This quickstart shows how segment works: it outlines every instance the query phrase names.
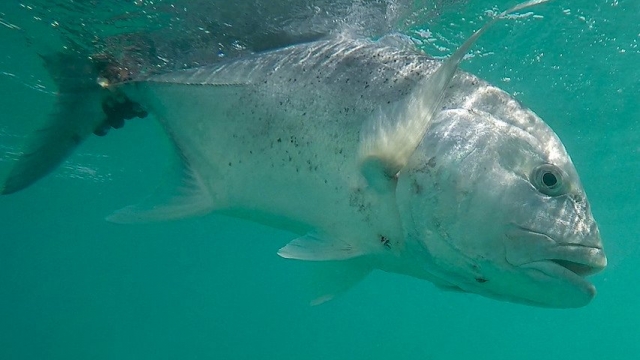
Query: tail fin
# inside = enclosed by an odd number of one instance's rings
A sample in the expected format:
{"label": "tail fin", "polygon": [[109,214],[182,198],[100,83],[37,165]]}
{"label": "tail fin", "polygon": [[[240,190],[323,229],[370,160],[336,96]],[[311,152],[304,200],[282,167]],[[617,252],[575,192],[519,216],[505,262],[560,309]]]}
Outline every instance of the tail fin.
{"label": "tail fin", "polygon": [[[146,116],[146,112],[117,91],[111,90],[105,85],[109,78],[114,79],[114,70],[119,67],[106,56],[91,56],[87,53],[71,46],[69,50],[49,56],[42,56],[46,68],[58,88],[55,110],[48,117],[45,126],[28,137],[24,152],[14,165],[0,190],[0,194],[10,194],[26,188],[52,171],[70,155],[78,145],[93,133],[104,136],[110,127],[118,128],[123,125],[125,119]],[[102,85],[99,79],[104,79]]]}

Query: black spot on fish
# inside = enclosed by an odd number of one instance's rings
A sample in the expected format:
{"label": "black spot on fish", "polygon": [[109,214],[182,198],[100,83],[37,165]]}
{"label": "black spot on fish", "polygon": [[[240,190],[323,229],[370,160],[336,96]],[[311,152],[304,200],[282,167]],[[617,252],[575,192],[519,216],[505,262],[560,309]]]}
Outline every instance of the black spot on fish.
{"label": "black spot on fish", "polygon": [[391,248],[390,241],[391,240],[387,237],[383,235],[379,235],[379,240],[381,244],[385,247],[389,249]]}
{"label": "black spot on fish", "polygon": [[415,178],[412,184],[412,190],[414,194],[418,194],[422,193],[423,189],[421,185],[416,182]]}

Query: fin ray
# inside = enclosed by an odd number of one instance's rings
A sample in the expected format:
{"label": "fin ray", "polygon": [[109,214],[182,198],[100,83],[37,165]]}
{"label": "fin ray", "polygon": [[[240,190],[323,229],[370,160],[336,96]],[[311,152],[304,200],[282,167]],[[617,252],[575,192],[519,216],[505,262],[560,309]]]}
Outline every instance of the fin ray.
{"label": "fin ray", "polygon": [[[417,86],[415,93],[408,101],[394,104],[384,110],[380,110],[372,119],[364,124],[361,133],[359,156],[360,167],[368,182],[378,188],[384,188],[380,183],[393,178],[404,167],[415,150],[419,145],[431,122],[442,106],[444,99],[445,92],[465,55],[478,38],[494,24],[510,13],[549,1],[550,0],[532,0],[517,5],[503,12],[488,22],[467,39],[450,57],[446,59],[434,73]],[[369,171],[377,166],[382,171],[375,172]]]}

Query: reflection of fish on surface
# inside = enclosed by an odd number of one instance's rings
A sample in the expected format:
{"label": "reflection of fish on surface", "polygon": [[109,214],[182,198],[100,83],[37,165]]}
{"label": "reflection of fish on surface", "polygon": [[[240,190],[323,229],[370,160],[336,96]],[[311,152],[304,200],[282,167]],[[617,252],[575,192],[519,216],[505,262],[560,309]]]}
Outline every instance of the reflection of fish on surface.
{"label": "reflection of fish on surface", "polygon": [[[162,188],[141,204],[121,209],[108,219],[121,223],[172,219],[214,212],[248,219],[301,234],[278,253],[285,258],[342,263],[350,271],[323,290],[319,303],[346,289],[376,268],[426,279],[443,288],[476,293],[503,300],[548,307],[574,307],[586,305],[595,295],[595,287],[584,278],[607,265],[599,234],[576,171],[560,140],[539,117],[497,88],[469,74],[455,72],[467,49],[495,20],[478,31],[448,59],[442,63],[387,38],[373,41],[346,36],[292,46],[207,67],[157,75],[118,84],[75,88],[61,88],[60,110],[52,115],[52,123],[62,123],[34,138],[32,152],[20,159],[4,186],[4,194],[22,189],[45,174],[79,142],[100,127],[109,116],[105,101],[111,101],[140,110],[154,115],[169,134],[182,161],[178,169],[182,180],[171,189]],[[531,1],[509,11],[516,11],[542,1]]]}

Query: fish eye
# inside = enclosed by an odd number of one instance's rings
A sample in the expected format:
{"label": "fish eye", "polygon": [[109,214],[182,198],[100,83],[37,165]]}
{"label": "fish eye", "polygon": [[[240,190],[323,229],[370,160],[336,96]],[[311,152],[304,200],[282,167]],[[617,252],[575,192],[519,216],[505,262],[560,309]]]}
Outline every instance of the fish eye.
{"label": "fish eye", "polygon": [[558,196],[564,194],[566,190],[565,180],[566,176],[562,170],[556,166],[551,164],[544,164],[535,168],[532,173],[530,179],[531,183],[535,186],[537,190],[546,195],[553,196]]}
{"label": "fish eye", "polygon": [[551,172],[544,172],[542,176],[542,182],[545,186],[550,187],[552,187],[556,185],[558,181],[556,176]]}

